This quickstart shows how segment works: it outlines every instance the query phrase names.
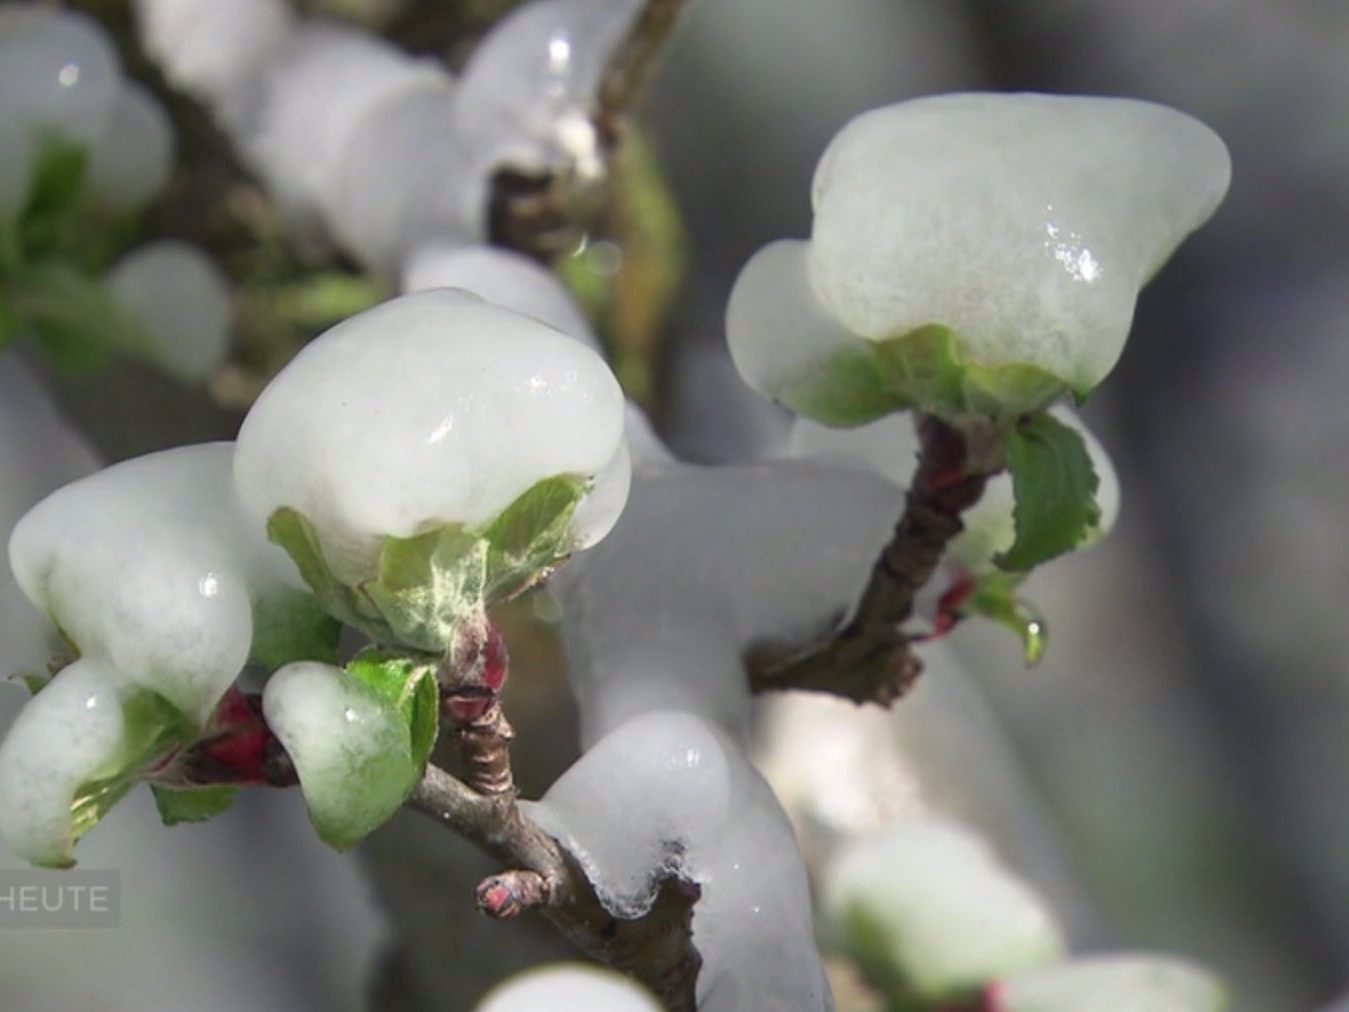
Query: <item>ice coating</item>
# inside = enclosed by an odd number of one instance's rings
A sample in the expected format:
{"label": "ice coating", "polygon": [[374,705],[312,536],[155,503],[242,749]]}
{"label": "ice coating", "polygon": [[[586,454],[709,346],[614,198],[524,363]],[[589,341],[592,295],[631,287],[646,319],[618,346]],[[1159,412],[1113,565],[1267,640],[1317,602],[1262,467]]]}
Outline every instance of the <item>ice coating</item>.
{"label": "ice coating", "polygon": [[285,0],[231,0],[227,4],[214,0],[134,0],[139,37],[147,53],[160,65],[170,83],[209,105],[218,117],[231,127],[238,126],[251,104],[259,73],[273,61],[293,30],[294,16]]}
{"label": "ice coating", "polygon": [[462,75],[457,111],[458,127],[486,174],[502,163],[524,170],[558,169],[570,166],[582,176],[597,174],[601,169],[599,140],[591,118],[600,82],[609,57],[626,34],[641,4],[636,0],[532,0],[510,12],[486,36],[471,55]]}
{"label": "ice coating", "polygon": [[802,240],[777,240],[758,250],[741,270],[732,289],[725,318],[729,350],[739,374],[752,388],[799,411],[809,408],[808,380],[833,354],[853,348],[866,349],[865,343],[832,317],[814,295],[808,276],[809,243]]}
{"label": "ice coating", "polygon": [[274,192],[284,205],[301,217],[335,205],[343,163],[355,153],[349,148],[363,119],[398,92],[447,77],[435,62],[415,59],[377,37],[337,24],[312,24],[295,31],[266,70],[260,83],[257,118],[248,128],[245,145]]}
{"label": "ice coating", "polygon": [[88,182],[97,200],[111,210],[126,211],[140,206],[161,189],[168,180],[172,166],[174,143],[172,125],[166,112],[150,92],[137,82],[127,81],[113,101],[106,126],[91,149],[88,167]]}
{"label": "ice coating", "polygon": [[1228,1006],[1224,987],[1214,975],[1192,962],[1158,954],[1124,954],[1079,959],[1063,964],[1013,974],[1000,984],[1000,1007],[1010,1012],[1076,1012],[1081,1009],[1108,1009],[1112,1012],[1220,1012]]}
{"label": "ice coating", "polygon": [[303,661],[283,666],[268,681],[262,697],[265,719],[295,765],[307,804],[317,820],[331,819],[376,825],[388,817],[384,778],[387,768],[382,760],[391,755],[408,755],[408,731],[397,713],[367,687],[338,668],[317,662]]}
{"label": "ice coating", "polygon": [[66,667],[25,706],[0,744],[0,838],[17,855],[39,866],[70,864],[72,847],[71,804],[77,790],[115,760],[123,745],[124,723],[119,680],[100,662],[87,656]]}
{"label": "ice coating", "polygon": [[603,738],[557,780],[540,802],[529,806],[529,815],[563,844],[585,867],[606,907],[619,916],[636,916],[649,907],[659,875],[670,871],[695,880],[704,890],[694,909],[694,943],[704,960],[697,985],[698,1008],[706,1012],[747,1012],[768,1007],[808,1011],[829,1008],[828,990],[814,945],[808,884],[790,825],[764,781],[724,734],[692,714],[661,710],[634,718]]}
{"label": "ice coating", "polygon": [[99,135],[122,81],[116,51],[99,24],[83,13],[28,4],[12,4],[0,8],[0,129],[7,129],[12,121],[32,129],[47,130],[73,141],[89,144]]}
{"label": "ice coating", "polygon": [[231,291],[228,279],[204,250],[180,240],[159,240],[134,248],[113,265],[104,279],[114,298],[143,326],[144,347],[136,350],[172,375],[189,382],[201,382],[223,361],[229,344],[231,317]]}
{"label": "ice coating", "polygon": [[252,600],[300,583],[287,558],[245,520],[234,499],[230,477],[232,443],[213,443],[166,451],[127,461],[57,490],[32,509],[16,526],[9,542],[10,563],[24,595],[50,615],[83,654],[128,680],[158,693],[194,721],[202,722],[245,663],[252,643]]}
{"label": "ice coating", "polygon": [[1211,215],[1226,191],[1230,175],[1229,153],[1215,133],[1196,119],[1162,106],[1138,100],[1054,95],[973,93],[923,97],[861,114],[836,134],[817,167],[813,187],[814,223],[810,248],[810,275],[816,294],[834,317],[856,334],[875,339],[895,337],[934,322],[954,329],[966,355],[987,364],[1031,362],[1076,387],[1092,387],[1106,375],[1120,354],[1130,326],[1137,292],[1184,238]]}
{"label": "ice coating", "polygon": [[[920,446],[909,414],[896,414],[854,429],[829,428],[802,417],[795,419],[786,450],[791,457],[854,462],[883,476],[901,488],[907,488],[916,466]],[[948,549],[952,558],[975,572],[990,570],[994,556],[1011,548],[1015,540],[1014,501],[1011,477],[1005,472],[990,479],[978,503],[960,515],[965,529],[953,540]],[[1119,481],[1107,451],[1070,407],[1057,405],[1049,413],[1082,436],[1099,482],[1095,500],[1101,511],[1098,537],[1110,532],[1118,516],[1120,504]]]}
{"label": "ice coating", "polygon": [[[999,862],[979,837],[957,824],[934,818],[909,819],[854,841],[828,867],[824,889],[826,911],[836,930],[845,937],[859,932],[884,942],[883,956],[918,996],[934,999],[980,985],[1013,970],[1049,963],[1061,956],[1064,944],[1058,925],[1043,901]],[[1083,1003],[1077,1008],[1116,1008],[1112,1005]]]}
{"label": "ice coating", "polygon": [[770,464],[714,468],[669,463],[638,469],[624,513],[604,542],[560,571],[554,583],[562,603],[571,684],[580,704],[582,741],[592,742],[640,712],[663,708],[689,710],[735,734],[743,733],[750,703],[740,654],[752,643],[775,640],[800,642],[825,629],[850,608],[900,510],[900,496],[887,481],[854,468],[778,460]]}
{"label": "ice coating", "polygon": [[346,248],[374,270],[393,276],[416,242],[449,233],[467,242],[484,236],[487,207],[486,179],[469,172],[469,155],[451,126],[454,89],[448,75],[429,75],[372,106],[353,128],[336,173],[336,188],[326,207],[333,233]]}
{"label": "ice coating", "polygon": [[404,264],[402,274],[402,291],[412,292],[441,287],[458,288],[474,293],[486,301],[539,320],[598,350],[598,342],[588,322],[568,290],[553,272],[520,253],[498,247],[443,240],[430,241],[415,248]]}
{"label": "ice coating", "polygon": [[660,1006],[652,996],[632,980],[616,972],[589,964],[567,963],[537,967],[515,976],[492,990],[476,1008],[476,1012],[538,1012],[547,1008],[559,1012],[660,1012]]}
{"label": "ice coating", "polygon": [[[308,345],[265,389],[245,420],[237,443],[236,482],[245,505],[261,523],[283,505],[298,510],[315,524],[333,572],[352,583],[369,576],[383,535],[406,537],[452,521],[475,527],[490,520],[537,481],[557,474],[597,475],[613,460],[622,440],[624,401],[616,381],[597,354],[549,327],[459,291],[435,290],[399,297],[342,322]],[[604,527],[613,518],[590,515],[592,527]],[[626,471],[608,477],[626,483]]]}

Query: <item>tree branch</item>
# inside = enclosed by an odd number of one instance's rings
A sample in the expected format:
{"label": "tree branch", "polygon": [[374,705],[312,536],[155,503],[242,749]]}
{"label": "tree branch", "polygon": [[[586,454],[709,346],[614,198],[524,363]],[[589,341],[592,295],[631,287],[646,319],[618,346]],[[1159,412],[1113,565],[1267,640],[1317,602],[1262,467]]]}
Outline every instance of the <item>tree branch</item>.
{"label": "tree branch", "polygon": [[659,54],[670,35],[685,4],[683,0],[647,0],[623,42],[611,57],[600,84],[595,122],[601,138],[608,148],[614,145],[653,71]]}
{"label": "tree branch", "polygon": [[888,543],[882,548],[852,618],[826,641],[803,648],[764,643],[751,648],[746,659],[751,689],[756,692],[786,689],[816,691],[841,696],[860,704],[868,702],[888,705],[908,691],[923,668],[911,649],[912,638],[901,629],[912,614],[915,596],[932,577],[949,542],[964,529],[959,514],[979,500],[988,478],[1003,468],[1001,431],[959,431],[933,416],[919,416],[920,451],[919,462],[903,512]]}

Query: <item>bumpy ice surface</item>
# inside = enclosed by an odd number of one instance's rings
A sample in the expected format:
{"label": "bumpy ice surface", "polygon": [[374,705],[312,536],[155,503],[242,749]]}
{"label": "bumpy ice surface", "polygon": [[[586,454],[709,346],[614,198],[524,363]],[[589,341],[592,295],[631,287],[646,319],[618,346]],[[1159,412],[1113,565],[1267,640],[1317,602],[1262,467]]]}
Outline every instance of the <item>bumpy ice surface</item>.
{"label": "bumpy ice surface", "polygon": [[1133,954],[1090,958],[1012,975],[1004,984],[1000,997],[1007,1012],[1076,1012],[1081,1009],[1108,1009],[1112,1012],[1218,1012],[1226,1006],[1224,989],[1219,981],[1199,966],[1170,956]]}
{"label": "bumpy ice surface", "polygon": [[550,964],[532,969],[514,977],[493,990],[476,1008],[476,1012],[538,1012],[544,1008],[560,1012],[659,1012],[660,1005],[633,980],[614,972],[590,964]]}

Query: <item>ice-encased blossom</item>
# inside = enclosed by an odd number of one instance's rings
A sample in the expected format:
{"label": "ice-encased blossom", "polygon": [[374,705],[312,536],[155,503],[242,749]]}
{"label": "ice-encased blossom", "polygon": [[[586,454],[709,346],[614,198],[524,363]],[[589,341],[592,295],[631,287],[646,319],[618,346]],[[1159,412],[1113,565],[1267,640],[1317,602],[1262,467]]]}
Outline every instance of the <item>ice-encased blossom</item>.
{"label": "ice-encased blossom", "polygon": [[527,172],[571,168],[583,176],[599,172],[601,151],[592,117],[603,72],[614,49],[624,37],[641,5],[635,0],[533,0],[516,8],[495,25],[474,51],[462,75],[456,114],[457,127],[485,176],[502,164]]}
{"label": "ice-encased blossom", "polygon": [[127,81],[114,99],[107,124],[91,148],[87,172],[89,186],[99,204],[113,211],[128,211],[140,206],[161,189],[169,179],[174,153],[173,127],[167,113],[150,92],[137,82]]}
{"label": "ice-encased blossom", "polygon": [[[933,1000],[973,988],[1013,970],[1046,964],[1062,956],[1064,942],[1054,917],[1040,898],[1001,864],[979,837],[961,826],[938,818],[906,820],[853,842],[829,865],[824,893],[826,911],[837,932],[852,944],[866,947],[869,958],[882,960],[917,996]],[[1110,1005],[1084,1003],[1080,1008],[1115,1008]]]}
{"label": "ice-encased blossom", "polygon": [[1079,392],[1097,385],[1118,359],[1129,329],[1138,291],[1184,238],[1210,216],[1226,191],[1231,169],[1226,147],[1209,128],[1181,112],[1138,100],[1023,94],[955,94],[916,99],[861,114],[834,137],[816,169],[813,190],[814,221],[810,241],[773,243],[754,257],[740,275],[728,312],[728,333],[737,364],[750,385],[808,414],[811,387],[829,356],[938,325],[952,329],[962,356],[982,366],[1031,365]]}
{"label": "ice-encased blossom", "polygon": [[599,351],[599,343],[585,317],[564,285],[553,272],[524,255],[498,247],[443,240],[418,245],[403,264],[401,287],[405,293],[441,287],[458,288],[471,292],[489,302],[544,322]]}
{"label": "ice-encased blossom", "polygon": [[[406,537],[455,522],[473,528],[488,522],[536,482],[555,475],[578,475],[595,479],[588,497],[580,502],[572,529],[576,548],[594,543],[610,529],[626,496],[628,473],[623,435],[624,401],[617,383],[598,354],[548,326],[455,290],[435,290],[399,297],[338,324],[306,347],[265,389],[246,418],[237,441],[236,482],[245,505],[262,524],[282,506],[299,511],[315,526],[332,571],[349,584],[369,577],[384,536]],[[587,510],[589,498],[610,503],[604,511]]]}
{"label": "ice-encased blossom", "polygon": [[830,1007],[829,990],[815,949],[808,882],[790,824],[766,783],[734,744],[722,732],[691,714],[670,711],[648,713],[629,721],[602,739],[556,781],[541,801],[527,806],[529,815],[582,863],[606,908],[618,916],[639,916],[653,902],[658,876],[672,872],[696,881],[703,889],[693,915],[693,942],[704,960],[697,984],[698,1007],[705,1012],[745,1012],[766,1007],[818,1012]]}
{"label": "ice-encased blossom", "polygon": [[542,1009],[581,1010],[588,1012],[659,1012],[660,1006],[650,994],[629,978],[606,968],[580,963],[560,963],[533,968],[511,978],[492,990],[476,1008],[476,1012],[537,1012]]}
{"label": "ice-encased blossom", "polygon": [[[787,449],[789,456],[855,462],[883,476],[901,488],[907,488],[915,470],[920,447],[911,417],[894,414],[853,429],[832,428],[798,417],[790,433]],[[993,557],[1011,548],[1015,540],[1014,501],[1012,478],[1005,472],[990,479],[979,501],[960,515],[964,528],[948,547],[951,557],[971,571],[980,572],[993,568]],[[1072,409],[1062,405],[1050,409],[1055,418],[1081,435],[1099,482],[1095,498],[1101,516],[1091,540],[1102,537],[1112,529],[1120,508],[1120,486],[1109,454]]]}
{"label": "ice-encased blossom", "polygon": [[1000,1007],[1010,1012],[1076,1012],[1083,1009],[1108,1009],[1112,1012],[1220,1012],[1228,1006],[1224,986],[1211,972],[1189,961],[1165,955],[1132,953],[1079,959],[1065,963],[1016,973],[1001,981],[998,990]]}
{"label": "ice-encased blossom", "polygon": [[112,266],[104,279],[111,294],[141,327],[142,346],[128,350],[139,354],[176,377],[189,382],[202,382],[224,358],[229,344],[231,317],[231,292],[228,279],[203,249],[177,240],[160,240],[132,249]]}
{"label": "ice-encased blossom", "polygon": [[254,602],[287,588],[302,587],[287,558],[245,519],[235,500],[231,478],[232,443],[213,443],[166,451],[127,461],[57,490],[28,512],[15,528],[9,542],[10,564],[25,595],[51,618],[82,654],[127,682],[158,693],[192,721],[202,722],[247,661],[252,641]]}

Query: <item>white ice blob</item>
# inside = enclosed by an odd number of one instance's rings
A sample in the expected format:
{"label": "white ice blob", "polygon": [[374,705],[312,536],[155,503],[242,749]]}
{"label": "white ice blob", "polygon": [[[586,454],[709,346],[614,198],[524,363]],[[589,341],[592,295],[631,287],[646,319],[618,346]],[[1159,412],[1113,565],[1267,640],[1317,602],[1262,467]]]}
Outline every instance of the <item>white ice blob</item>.
{"label": "white ice blob", "polygon": [[602,170],[600,142],[592,120],[598,89],[609,58],[627,33],[641,4],[636,0],[532,0],[511,11],[486,36],[472,54],[462,76],[457,107],[458,126],[485,176],[502,164],[526,171],[554,170],[569,167],[584,177]]}
{"label": "white ice blob", "polygon": [[415,248],[403,265],[402,288],[406,293],[441,287],[458,288],[474,293],[486,301],[539,320],[599,350],[599,344],[588,322],[566,287],[553,272],[531,259],[517,252],[483,244],[467,244],[442,239],[425,243]]}
{"label": "white ice blob", "polygon": [[71,805],[77,791],[115,761],[122,749],[125,726],[119,679],[99,661],[86,656],[65,668],[24,707],[0,745],[0,838],[15,854],[34,864],[59,866],[71,863],[72,840]]}
{"label": "white ice blob", "polygon": [[[308,345],[265,389],[245,419],[238,441],[236,480],[243,501],[261,523],[281,506],[296,509],[314,523],[333,571],[352,583],[369,577],[383,536],[407,537],[452,521],[475,527],[490,520],[537,481],[559,474],[604,476],[604,483],[626,484],[626,467],[609,468],[623,439],[624,401],[617,383],[598,354],[551,328],[457,290],[435,290],[399,297],[342,322]],[[615,517],[588,513],[588,528],[572,530],[579,544],[590,543]]]}
{"label": "white ice blob", "polygon": [[[912,480],[920,448],[911,415],[889,415],[873,423],[852,429],[829,428],[802,417],[795,420],[786,450],[792,457],[849,461],[872,470],[902,488],[907,488]],[[978,503],[960,515],[965,529],[948,546],[951,557],[968,569],[978,573],[992,569],[994,556],[1009,549],[1015,541],[1014,500],[1011,477],[1006,472],[991,479]],[[1082,436],[1099,482],[1095,500],[1102,513],[1093,541],[1110,532],[1119,514],[1121,486],[1107,451],[1070,407],[1058,404],[1049,413]]]}
{"label": "white ice blob", "polygon": [[[303,27],[290,36],[260,78],[257,112],[248,125],[244,146],[282,205],[302,220],[338,204],[341,177],[346,161],[359,154],[351,145],[367,116],[398,93],[446,79],[447,75],[434,61],[412,58],[384,40],[351,27],[334,24],[316,24]],[[416,152],[399,149],[401,157],[416,158]]]}
{"label": "white ice blob", "polygon": [[134,0],[140,40],[147,53],[159,63],[170,83],[204,102],[228,127],[238,127],[253,101],[259,75],[276,58],[293,29],[295,19],[289,5],[282,0],[156,0]]}
{"label": "white ice blob", "polygon": [[1186,960],[1158,954],[1119,954],[1073,960],[1059,965],[1015,973],[1000,983],[999,1006],[1009,1012],[1076,1012],[1083,1009],[1107,1009],[1111,1012],[1220,1012],[1227,1007],[1226,991],[1220,980],[1203,967]]}
{"label": "white ice blob", "polygon": [[590,964],[560,963],[533,968],[515,976],[492,990],[476,1008],[476,1012],[540,1012],[545,1009],[551,1012],[660,1012],[660,1006],[651,995],[631,979],[613,971]]}
{"label": "white ice blob", "polygon": [[901,508],[901,495],[888,482],[855,468],[792,461],[737,467],[697,467],[668,462],[639,466],[623,516],[605,542],[558,573],[555,586],[562,603],[570,682],[581,706],[582,741],[592,742],[638,713],[656,709],[680,709],[695,713],[737,735],[744,731],[750,702],[741,656],[750,645],[767,641],[798,643],[824,631],[849,610]]}
{"label": "white ice blob", "polygon": [[698,1007],[706,1012],[749,1012],[754,1009],[779,1008],[809,1012],[829,1007],[829,993],[814,945],[808,883],[789,823],[766,784],[731,741],[713,726],[688,713],[652,712],[628,722],[598,742],[560,778],[528,813],[582,862],[607,909],[619,916],[637,916],[650,907],[659,878],[671,872],[699,883],[703,893],[694,908],[694,943],[704,960],[698,983]]}
{"label": "white ice blob", "polygon": [[374,826],[390,816],[387,782],[389,756],[407,758],[409,751],[408,729],[397,713],[364,685],[337,667],[304,660],[281,667],[267,682],[262,700],[266,721],[294,763],[306,801],[317,824]]}
{"label": "white ice blob", "polygon": [[90,144],[102,132],[108,113],[122,84],[120,66],[115,49],[102,28],[90,17],[79,12],[29,4],[12,4],[0,9],[0,123],[13,119],[30,128],[51,133],[79,143]]}
{"label": "white ice blob", "polygon": [[[982,984],[1011,971],[1050,963],[1061,956],[1064,946],[1060,929],[1044,902],[1002,865],[979,837],[955,823],[931,818],[904,821],[853,842],[828,867],[824,891],[827,914],[840,936],[862,933],[870,943],[885,946],[872,957],[884,960],[919,997],[935,1000]],[[1117,1008],[1112,1005],[1087,1003],[1077,1008]]]}
{"label": "white ice blob", "polygon": [[252,643],[252,603],[285,587],[302,587],[286,556],[263,539],[262,528],[249,524],[235,502],[231,474],[232,443],[215,443],[174,449],[126,461],[56,491],[33,508],[15,527],[9,543],[10,563],[23,593],[51,617],[83,654],[126,680],[159,693],[192,720],[202,722],[245,663]]}
{"label": "white ice blob", "polygon": [[128,81],[119,92],[110,110],[108,122],[91,149],[88,167],[88,184],[99,203],[114,211],[133,210],[146,202],[165,185],[171,172],[174,153],[173,128],[167,113],[150,92],[137,82]]}
{"label": "white ice blob", "polygon": [[449,74],[429,75],[372,106],[352,129],[335,176],[335,187],[325,207],[334,236],[369,268],[390,275],[396,274],[400,264],[418,242],[447,233],[466,243],[485,236],[487,205],[486,179],[469,171],[470,157],[452,126],[454,90]]}
{"label": "white ice blob", "polygon": [[223,360],[228,349],[231,319],[231,289],[228,279],[205,251],[191,244],[176,240],[158,240],[133,249],[111,267],[104,280],[114,298],[143,326],[143,346],[126,350],[140,353],[172,375],[189,382],[202,382]]}
{"label": "white ice blob", "polygon": [[857,335],[884,340],[936,322],[954,329],[964,354],[986,364],[1032,363],[1078,388],[1091,388],[1113,368],[1127,337],[1138,291],[1186,236],[1211,216],[1229,185],[1230,161],[1224,144],[1209,127],[1178,111],[1139,100],[1032,94],[972,94],[929,96],[874,110],[856,117],[833,139],[817,167],[813,187],[814,223],[809,255],[814,292],[832,316]]}

